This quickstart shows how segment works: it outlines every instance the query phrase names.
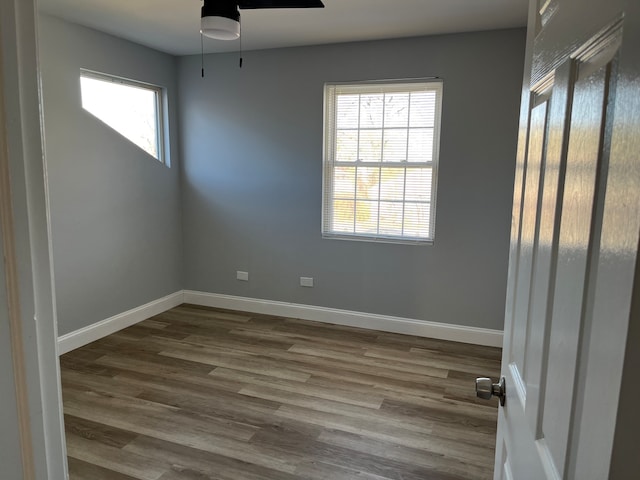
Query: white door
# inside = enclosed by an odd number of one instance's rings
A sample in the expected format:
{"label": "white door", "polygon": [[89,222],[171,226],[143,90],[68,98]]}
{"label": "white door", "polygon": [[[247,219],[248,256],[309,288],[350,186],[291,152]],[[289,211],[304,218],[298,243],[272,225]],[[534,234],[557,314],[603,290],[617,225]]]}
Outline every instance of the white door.
{"label": "white door", "polygon": [[506,385],[506,403],[500,407],[495,469],[495,479],[535,480],[554,479],[599,480],[608,479],[640,229],[639,89],[637,80],[640,54],[638,0],[531,0],[528,40],[514,196],[502,371]]}

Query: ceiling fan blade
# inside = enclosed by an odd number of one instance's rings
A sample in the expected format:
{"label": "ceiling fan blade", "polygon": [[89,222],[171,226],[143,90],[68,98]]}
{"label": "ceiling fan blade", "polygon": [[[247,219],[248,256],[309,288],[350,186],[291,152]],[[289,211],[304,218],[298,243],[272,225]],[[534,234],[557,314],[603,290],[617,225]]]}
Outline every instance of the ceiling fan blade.
{"label": "ceiling fan blade", "polygon": [[238,0],[238,6],[242,9],[259,9],[282,8],[324,8],[324,5],[321,0]]}

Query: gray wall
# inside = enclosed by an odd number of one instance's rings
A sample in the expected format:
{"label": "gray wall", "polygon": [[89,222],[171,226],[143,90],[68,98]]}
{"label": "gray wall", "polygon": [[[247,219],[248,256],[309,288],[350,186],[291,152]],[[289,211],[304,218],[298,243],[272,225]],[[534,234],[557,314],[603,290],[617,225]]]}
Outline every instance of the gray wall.
{"label": "gray wall", "polygon": [[[237,67],[237,54],[206,55],[206,78],[200,78],[200,57],[181,57],[179,63],[181,149],[183,161],[183,216],[185,280],[186,289],[322,306],[472,326],[501,329],[503,324],[518,108],[524,56],[525,31],[521,29],[385,41],[248,52],[242,70]],[[418,77],[437,76],[444,78],[442,130],[435,245],[429,246],[382,244],[322,239],[320,234],[322,170],[323,90],[324,82]],[[298,287],[299,276],[314,276],[316,285],[313,289]],[[248,270],[251,282],[235,281],[235,270]]]}
{"label": "gray wall", "polygon": [[[50,191],[53,252],[56,286],[59,334],[65,334],[182,289],[182,256],[178,154],[176,61],[174,57],[92,30],[46,16],[39,16],[39,43],[43,85],[47,165]],[[79,75],[81,67],[159,85],[167,89],[169,113],[171,168],[164,166],[81,108]]]}

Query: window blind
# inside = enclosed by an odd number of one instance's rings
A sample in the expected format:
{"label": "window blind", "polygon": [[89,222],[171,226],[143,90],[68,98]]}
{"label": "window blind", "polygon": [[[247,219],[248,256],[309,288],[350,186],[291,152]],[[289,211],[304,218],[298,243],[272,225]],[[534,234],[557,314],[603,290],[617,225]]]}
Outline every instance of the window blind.
{"label": "window blind", "polygon": [[442,96],[442,83],[438,81],[425,82],[358,84],[325,84],[325,130],[322,232],[324,236],[377,241],[432,242],[434,238],[436,185]]}

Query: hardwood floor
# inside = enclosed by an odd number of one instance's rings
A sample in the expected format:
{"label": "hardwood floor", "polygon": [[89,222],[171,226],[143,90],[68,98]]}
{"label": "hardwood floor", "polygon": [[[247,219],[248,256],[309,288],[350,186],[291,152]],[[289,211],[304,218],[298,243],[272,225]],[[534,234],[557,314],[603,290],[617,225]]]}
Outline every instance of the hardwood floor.
{"label": "hardwood floor", "polygon": [[72,480],[203,480],[207,479],[236,480],[352,479],[367,480],[476,480],[492,478],[497,410],[497,402],[478,402],[472,389],[475,376],[499,376],[500,349],[267,316],[184,305],[62,356],[62,378],[69,467]]}

